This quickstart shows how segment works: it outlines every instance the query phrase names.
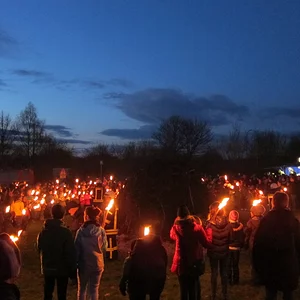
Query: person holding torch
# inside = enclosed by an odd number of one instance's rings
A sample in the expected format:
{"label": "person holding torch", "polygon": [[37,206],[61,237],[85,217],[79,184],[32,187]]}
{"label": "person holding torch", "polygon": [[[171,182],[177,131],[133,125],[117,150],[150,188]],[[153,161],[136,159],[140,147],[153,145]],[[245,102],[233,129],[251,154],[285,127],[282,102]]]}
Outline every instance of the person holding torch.
{"label": "person holding torch", "polygon": [[189,299],[194,300],[201,299],[201,287],[199,277],[204,274],[205,268],[203,247],[208,248],[208,242],[206,234],[202,226],[196,223],[194,218],[190,213],[188,207],[185,205],[181,205],[178,209],[176,218],[170,232],[170,238],[176,242],[174,255],[171,270],[173,273],[177,274],[180,288],[181,300]]}
{"label": "person holding torch", "polygon": [[209,210],[209,218],[206,230],[208,241],[212,243],[212,247],[208,249],[207,253],[210,261],[211,273],[211,282],[212,300],[216,299],[217,290],[217,286],[218,270],[220,270],[220,274],[222,287],[223,300],[228,300],[227,288],[228,282],[228,276],[227,271],[229,255],[229,246],[232,240],[233,229],[231,225],[224,214],[224,208],[229,200],[229,198],[225,198],[220,202],[215,202],[210,205]]}

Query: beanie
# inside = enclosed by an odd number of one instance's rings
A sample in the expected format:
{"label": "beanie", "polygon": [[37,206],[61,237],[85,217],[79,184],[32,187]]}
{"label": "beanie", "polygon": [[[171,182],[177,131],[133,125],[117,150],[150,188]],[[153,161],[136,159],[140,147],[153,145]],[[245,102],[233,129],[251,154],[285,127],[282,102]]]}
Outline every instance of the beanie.
{"label": "beanie", "polygon": [[265,211],[265,207],[261,204],[256,205],[258,206],[252,206],[251,209],[251,213],[255,216],[262,216],[264,215],[266,210]]}
{"label": "beanie", "polygon": [[239,219],[239,215],[238,211],[234,210],[232,210],[231,212],[230,210],[229,217],[229,221],[230,223],[234,223],[238,221]]}
{"label": "beanie", "polygon": [[187,206],[185,205],[181,205],[180,207],[179,205],[177,212],[177,216],[182,219],[183,219],[189,216],[190,214],[190,212]]}
{"label": "beanie", "polygon": [[96,221],[100,214],[101,214],[101,210],[99,208],[92,206],[90,206],[85,209],[86,216],[87,215],[91,221]]}

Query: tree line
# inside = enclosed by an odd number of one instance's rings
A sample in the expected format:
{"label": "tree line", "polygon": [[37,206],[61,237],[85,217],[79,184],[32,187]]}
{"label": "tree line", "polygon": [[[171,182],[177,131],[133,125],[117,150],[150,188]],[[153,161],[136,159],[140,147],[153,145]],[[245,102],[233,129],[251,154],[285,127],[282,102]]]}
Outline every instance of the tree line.
{"label": "tree line", "polygon": [[273,130],[251,130],[245,131],[235,124],[227,135],[219,136],[214,135],[211,127],[206,122],[174,116],[162,121],[151,139],[129,143],[125,145],[99,143],[84,150],[82,154],[78,155],[71,146],[47,132],[45,122],[39,118],[36,107],[30,102],[14,120],[3,112],[0,116],[0,169],[20,169],[29,168],[33,169],[37,181],[52,180],[52,168],[70,168],[74,176],[84,177],[89,176],[100,176],[100,162],[103,161],[103,174],[113,174],[122,179],[126,179],[126,188],[121,195],[120,207],[122,222],[127,229],[134,228],[131,223],[148,217],[161,219],[168,223],[172,222],[177,204],[187,203],[193,212],[203,211],[207,209],[207,202],[206,191],[200,180],[203,174],[248,173],[257,172],[271,166],[276,166],[286,163],[293,163],[300,154],[300,134],[287,135]]}

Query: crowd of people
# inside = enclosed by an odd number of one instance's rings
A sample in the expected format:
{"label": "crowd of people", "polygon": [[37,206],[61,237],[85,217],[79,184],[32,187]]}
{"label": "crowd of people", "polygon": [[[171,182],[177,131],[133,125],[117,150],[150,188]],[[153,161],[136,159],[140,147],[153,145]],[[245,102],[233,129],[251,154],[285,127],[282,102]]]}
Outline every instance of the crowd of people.
{"label": "crowd of people", "polygon": [[[298,178],[290,176],[284,184],[282,180],[272,181],[268,178],[270,193],[261,186],[255,185],[258,194],[252,197],[258,200],[250,206],[250,218],[244,225],[239,219],[239,212],[235,208],[228,210],[228,190],[235,206],[237,195],[232,190],[246,186],[247,179],[235,179],[231,182],[227,176],[216,181],[203,178],[203,182],[212,185],[212,181],[221,190],[227,192],[222,194],[223,201],[213,201],[209,208],[209,215],[204,223],[200,218],[191,215],[187,206],[183,205],[178,208],[178,213],[170,232],[170,238],[175,241],[175,252],[170,270],[178,277],[181,300],[201,300],[201,276],[205,273],[206,257],[209,261],[211,272],[211,300],[216,300],[218,275],[221,279],[221,291],[223,300],[228,300],[228,285],[238,285],[240,280],[239,263],[241,249],[246,248],[249,252],[249,264],[251,268],[251,280],[253,285],[264,285],[266,289],[266,300],[276,300],[278,290],[283,292],[283,300],[293,300],[293,292],[298,286],[300,270],[300,225],[293,212],[294,207],[290,205],[289,198],[296,202]],[[57,285],[57,300],[66,300],[69,278],[77,287],[77,300],[86,300],[88,294],[91,300],[98,300],[100,283],[105,266],[105,254],[107,246],[107,239],[103,221],[103,211],[91,203],[82,202],[78,198],[76,211],[82,206],[83,220],[74,227],[65,226],[66,216],[70,215],[70,204],[73,200],[72,196],[75,191],[68,192],[64,183],[61,194],[72,194],[68,200],[57,198],[52,204],[53,196],[42,204],[46,206],[40,212],[46,219],[44,226],[37,238],[37,249],[41,258],[41,267],[44,278],[44,300],[52,300],[54,289]],[[151,300],[160,300],[167,278],[168,256],[160,235],[160,224],[152,224],[150,232],[145,232],[143,237],[132,241],[130,254],[125,260],[119,287],[121,295],[129,294],[129,300],[145,300],[147,294]],[[2,300],[20,300],[20,291],[14,283],[19,274],[21,266],[20,251],[4,225],[4,232],[0,236],[0,294]],[[16,221],[17,213],[31,206],[18,195],[3,215],[10,215],[13,211],[14,227],[24,226],[24,222]],[[32,201],[41,201],[48,196],[36,199],[36,190],[44,195],[37,185],[34,189],[26,187],[28,195],[34,197]],[[257,199],[269,194],[273,194],[271,203]],[[25,205],[18,209],[14,208],[19,200]],[[61,188],[54,187],[54,192]],[[31,218],[35,215],[31,210]],[[108,186],[107,192],[112,188]]]}

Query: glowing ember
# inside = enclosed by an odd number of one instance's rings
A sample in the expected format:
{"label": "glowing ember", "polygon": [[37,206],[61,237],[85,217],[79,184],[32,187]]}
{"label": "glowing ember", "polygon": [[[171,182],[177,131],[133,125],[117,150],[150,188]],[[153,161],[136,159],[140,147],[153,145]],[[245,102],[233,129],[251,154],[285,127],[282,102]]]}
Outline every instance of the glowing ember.
{"label": "glowing ember", "polygon": [[108,206],[104,209],[108,211],[113,207],[114,203],[114,199],[111,199],[108,205]]}
{"label": "glowing ember", "polygon": [[5,213],[9,213],[10,211],[10,206],[7,206],[5,210]]}
{"label": "glowing ember", "polygon": [[260,199],[256,200],[253,200],[253,202],[252,206],[256,206],[262,202],[262,200]]}
{"label": "glowing ember", "polygon": [[223,209],[227,204],[227,202],[228,202],[230,198],[224,198],[221,202],[218,207],[219,210]]}
{"label": "glowing ember", "polygon": [[144,226],[144,236],[148,236],[150,233],[150,226],[146,226],[145,228]]}

